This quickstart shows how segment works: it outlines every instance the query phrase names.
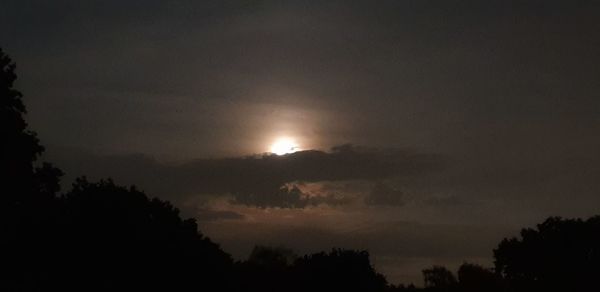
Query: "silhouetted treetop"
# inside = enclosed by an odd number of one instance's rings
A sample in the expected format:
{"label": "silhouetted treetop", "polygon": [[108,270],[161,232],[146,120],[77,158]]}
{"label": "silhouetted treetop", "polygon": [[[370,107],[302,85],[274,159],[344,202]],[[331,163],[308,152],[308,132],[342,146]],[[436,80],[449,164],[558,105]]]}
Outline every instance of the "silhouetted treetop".
{"label": "silhouetted treetop", "polygon": [[194,219],[184,220],[180,218],[179,211],[168,202],[157,199],[150,199],[142,192],[133,187],[127,188],[117,185],[111,180],[102,180],[93,184],[84,177],[76,180],[71,191],[64,195],[65,209],[73,225],[83,228],[78,232],[89,230],[90,234],[100,240],[107,238],[114,238],[118,235],[118,240],[127,239],[138,242],[150,247],[164,247],[173,248],[171,252],[183,254],[194,250],[187,250],[202,246],[213,250],[225,258],[229,257],[225,253],[219,250],[218,246],[198,232],[197,225]]}
{"label": "silhouetted treetop", "polygon": [[2,166],[4,171],[11,169],[11,172],[5,172],[2,174],[10,174],[14,177],[32,172],[31,163],[43,152],[44,148],[40,145],[35,133],[27,130],[27,124],[22,116],[26,113],[26,109],[22,99],[22,94],[12,86],[17,78],[15,71],[16,66],[8,56],[0,49],[0,129],[3,141],[2,146]]}
{"label": "silhouetted treetop", "polygon": [[527,228],[522,230],[520,238],[504,239],[494,251],[496,271],[502,275],[516,291],[600,291],[600,263],[600,215],[587,220],[575,219],[563,219],[559,217],[552,217],[540,224],[535,229]]}
{"label": "silhouetted treetop", "polygon": [[428,288],[434,289],[437,291],[454,291],[458,283],[453,273],[446,268],[442,266],[434,266],[431,268],[422,270],[424,281],[425,287]]}
{"label": "silhouetted treetop", "polygon": [[463,263],[459,268],[457,273],[460,291],[469,292],[476,292],[481,291],[492,292],[501,290],[501,280],[491,269],[485,268],[479,265],[467,263]]}
{"label": "silhouetted treetop", "polygon": [[361,251],[338,249],[334,249],[329,252],[322,252],[305,256],[297,260],[294,268],[299,281],[298,285],[299,291],[384,291],[387,285],[385,277],[375,271],[370,262],[369,253],[366,251]]}
{"label": "silhouetted treetop", "polygon": [[116,185],[112,180],[102,180],[98,182],[90,182],[84,177],[76,180],[71,191],[62,197],[62,222],[57,228],[64,243],[64,248],[57,247],[66,255],[64,260],[69,264],[67,269],[82,286],[86,283],[100,283],[104,289],[116,289],[123,286],[137,289],[164,290],[182,290],[186,287],[196,287],[198,282],[214,291],[221,291],[228,287],[226,279],[231,273],[232,258],[221,250],[219,246],[200,233],[194,220],[190,219],[185,220],[180,217],[179,210],[166,201],[148,198],[145,194],[134,187],[128,188]]}
{"label": "silhouetted treetop", "polygon": [[298,257],[293,250],[283,247],[274,247],[260,246],[260,245],[254,247],[248,259],[248,263],[261,266],[265,266],[265,265],[277,267],[286,267],[292,265]]}
{"label": "silhouetted treetop", "polygon": [[63,173],[49,164],[45,164],[36,170],[34,163],[44,150],[34,132],[28,129],[28,125],[24,119],[26,108],[22,100],[22,94],[13,87],[17,76],[15,71],[16,65],[0,48],[0,141],[0,182],[3,188],[2,194],[0,198],[0,207],[7,207],[14,204],[30,203],[35,200],[52,198],[58,189],[58,179]]}

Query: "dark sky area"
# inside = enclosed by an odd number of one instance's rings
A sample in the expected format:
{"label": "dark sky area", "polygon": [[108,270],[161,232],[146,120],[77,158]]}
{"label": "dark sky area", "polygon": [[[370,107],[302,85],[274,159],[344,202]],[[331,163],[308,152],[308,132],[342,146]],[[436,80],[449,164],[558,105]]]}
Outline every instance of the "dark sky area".
{"label": "dark sky area", "polygon": [[[430,1],[426,0],[366,1],[25,1],[0,0],[0,46],[18,63],[18,87],[24,94],[30,124],[47,147],[45,157],[67,172],[65,187],[79,174],[95,178],[111,176],[120,184],[136,184],[150,195],[173,201],[188,216],[197,217],[201,230],[240,260],[256,244],[291,247],[301,253],[339,247],[369,249],[375,265],[391,282],[422,283],[420,270],[435,263],[455,267],[465,260],[490,265],[493,248],[502,238],[551,215],[586,217],[600,212],[600,1]],[[280,136],[294,139],[302,151],[284,156],[262,156]]]}

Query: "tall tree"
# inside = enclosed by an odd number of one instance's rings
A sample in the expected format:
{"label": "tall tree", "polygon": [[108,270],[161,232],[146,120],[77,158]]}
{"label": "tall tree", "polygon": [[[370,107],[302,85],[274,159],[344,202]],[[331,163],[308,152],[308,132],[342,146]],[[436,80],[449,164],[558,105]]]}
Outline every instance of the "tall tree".
{"label": "tall tree", "polygon": [[0,49],[0,233],[2,237],[0,244],[0,270],[7,271],[1,274],[7,278],[0,280],[5,286],[17,283],[17,287],[22,290],[36,289],[23,284],[31,283],[30,279],[39,275],[40,263],[44,262],[43,258],[52,253],[47,244],[54,235],[52,231],[57,218],[58,202],[56,195],[59,189],[59,179],[63,172],[47,163],[39,165],[37,161],[44,150],[35,133],[28,129],[28,125],[25,120],[26,108],[23,102],[21,93],[13,87],[17,77],[15,71],[16,66],[8,56]]}
{"label": "tall tree", "polygon": [[0,141],[0,184],[2,188],[2,193],[0,199],[0,209],[6,213],[15,207],[53,198],[59,187],[59,177],[63,174],[59,170],[46,163],[36,168],[36,161],[45,149],[39,142],[35,132],[28,129],[28,125],[24,118],[27,111],[22,99],[22,93],[13,87],[17,77],[15,70],[15,63],[0,49]]}

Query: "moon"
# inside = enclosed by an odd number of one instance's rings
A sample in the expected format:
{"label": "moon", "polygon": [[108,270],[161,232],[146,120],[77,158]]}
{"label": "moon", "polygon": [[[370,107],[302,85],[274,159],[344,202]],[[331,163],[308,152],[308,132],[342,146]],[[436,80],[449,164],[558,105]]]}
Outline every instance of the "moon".
{"label": "moon", "polygon": [[271,145],[270,149],[270,152],[275,154],[278,155],[283,155],[292,153],[296,152],[300,150],[298,145],[293,139],[289,138],[279,138]]}

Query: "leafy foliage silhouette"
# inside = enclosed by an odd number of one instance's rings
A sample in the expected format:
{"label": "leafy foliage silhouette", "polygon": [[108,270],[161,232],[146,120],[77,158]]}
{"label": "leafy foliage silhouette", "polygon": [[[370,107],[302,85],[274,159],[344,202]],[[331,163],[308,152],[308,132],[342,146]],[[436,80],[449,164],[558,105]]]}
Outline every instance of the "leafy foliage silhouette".
{"label": "leafy foliage silhouette", "polygon": [[455,291],[458,283],[453,273],[446,268],[441,266],[434,266],[429,269],[425,269],[422,271],[425,285],[425,287],[431,290],[440,291]]}
{"label": "leafy foliage silhouette", "polygon": [[322,252],[302,257],[295,262],[294,269],[295,276],[298,280],[294,291],[382,291],[386,288],[387,282],[384,276],[376,272],[370,263],[369,253],[365,251],[357,251],[338,249],[334,249],[327,253]]}
{"label": "leafy foliage silhouette", "polygon": [[19,205],[27,205],[27,209],[33,207],[26,204],[35,204],[45,200],[51,200],[59,188],[58,180],[62,173],[57,169],[45,162],[40,168],[33,165],[44,151],[44,147],[40,144],[35,132],[28,130],[28,125],[24,119],[26,108],[22,100],[22,93],[12,87],[17,78],[15,71],[16,66],[0,47],[0,134],[3,141],[0,145],[0,181],[3,187],[3,193],[0,198],[3,207],[14,208]]}
{"label": "leafy foliage silhouette", "polygon": [[22,94],[13,87],[17,77],[15,71],[16,66],[0,47],[0,136],[2,141],[0,145],[0,183],[2,190],[0,197],[0,232],[2,236],[0,250],[5,273],[1,275],[13,282],[27,279],[31,263],[41,256],[46,254],[44,249],[38,245],[39,241],[52,236],[53,212],[57,206],[56,194],[59,190],[59,180],[62,172],[48,163],[36,164],[38,159],[44,150],[34,132],[30,131],[24,117],[26,113],[26,108],[22,100]]}
{"label": "leafy foliage silhouette", "polygon": [[34,132],[29,130],[23,116],[26,112],[21,93],[12,87],[16,79],[15,65],[7,55],[0,49],[0,129],[2,137],[0,162],[2,193],[0,198],[1,256],[2,277],[0,284],[3,291],[24,291],[85,290],[98,291],[130,289],[159,290],[191,290],[201,286],[216,291],[228,290],[228,277],[233,264],[230,256],[198,231],[196,223],[192,219],[182,220],[177,209],[169,203],[156,199],[151,199],[133,187],[129,189],[115,185],[110,179],[91,184],[84,178],[77,179],[69,193],[59,196],[59,179],[62,174],[60,170],[47,163],[37,166],[37,161],[44,150]]}
{"label": "leafy foliage silhouette", "polygon": [[491,269],[488,269],[476,264],[464,263],[459,268],[457,273],[458,279],[459,291],[470,292],[485,291],[489,292],[500,291],[502,286],[501,280],[495,272]]}
{"label": "leafy foliage silhouette", "polygon": [[[104,278],[119,279],[117,283],[103,282],[107,289],[120,289],[124,286],[134,289],[169,290],[184,290],[188,287],[194,287],[199,282],[216,291],[218,287],[225,290],[227,283],[225,277],[231,269],[232,259],[215,244],[198,232],[194,219],[182,220],[179,215],[179,211],[169,203],[156,199],[150,199],[143,193],[132,187],[128,189],[115,185],[111,180],[105,180],[95,183],[88,182],[84,177],[76,181],[71,191],[64,196],[64,208],[61,234],[68,244],[64,250],[65,254],[74,252],[82,256],[69,258],[71,266],[77,268],[70,270],[82,284],[102,282]],[[85,272],[81,273],[82,266]]]}
{"label": "leafy foliage silhouette", "polygon": [[514,291],[600,291],[600,228],[600,215],[585,220],[577,219],[563,219],[559,217],[552,217],[538,225],[536,229],[527,228],[521,230],[521,238],[504,239],[494,251],[496,271],[503,277]]}

